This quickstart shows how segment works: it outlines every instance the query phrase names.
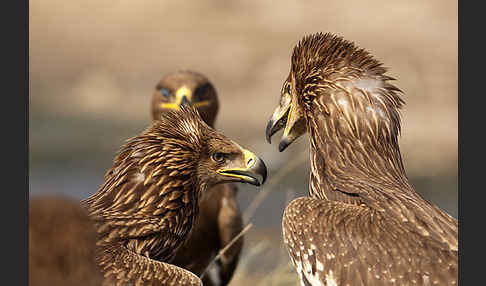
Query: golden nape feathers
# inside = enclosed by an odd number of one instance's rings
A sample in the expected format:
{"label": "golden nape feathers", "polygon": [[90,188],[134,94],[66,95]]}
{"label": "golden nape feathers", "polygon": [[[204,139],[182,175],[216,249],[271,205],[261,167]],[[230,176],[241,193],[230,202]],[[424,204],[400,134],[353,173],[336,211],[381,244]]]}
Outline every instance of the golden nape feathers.
{"label": "golden nape feathers", "polygon": [[[237,186],[233,184],[220,184],[208,189],[206,198],[199,202],[200,210],[198,218],[186,242],[177,252],[172,263],[190,271],[199,276],[206,271],[209,275],[205,275],[202,279],[205,286],[216,285],[227,285],[230,281],[238,264],[240,254],[243,247],[243,237],[239,238],[230,248],[226,250],[221,259],[218,259],[211,269],[207,269],[215,256],[243,230],[243,219],[237,203]],[[196,108],[203,119],[209,126],[213,127],[217,115],[219,104],[216,90],[211,82],[202,74],[192,71],[179,71],[165,76],[158,82],[152,96],[151,111],[153,120],[158,120],[162,114],[172,109],[177,109],[182,105],[187,104]]]}
{"label": "golden nape feathers", "polygon": [[283,218],[283,237],[292,261],[304,285],[457,285],[458,240],[457,235],[457,220],[422,198],[409,183],[403,165],[398,142],[400,131],[400,108],[404,105],[399,89],[389,82],[393,79],[385,74],[386,69],[366,51],[336,35],[319,33],[304,37],[293,50],[290,72],[283,85],[280,101],[266,128],[267,140],[281,128],[284,132],[278,148],[282,151],[304,133],[309,133],[311,166],[309,197],[300,198],[293,201],[286,207]]}
{"label": "golden nape feathers", "polygon": [[243,182],[259,186],[266,179],[266,168],[262,160],[204,123],[195,109],[189,106],[183,106],[177,110],[172,110],[162,114],[159,120],[154,121],[144,132],[128,141],[119,152],[99,191],[83,202],[95,222],[99,238],[97,244],[97,260],[104,272],[104,285],[131,283],[135,285],[179,285],[184,278],[196,285],[201,283],[198,277],[188,271],[170,264],[178,249],[187,238],[198,215],[198,201],[206,195],[207,189],[219,183],[230,182]]}
{"label": "golden nape feathers", "polygon": [[95,260],[96,231],[86,211],[79,204],[68,198],[50,195],[31,198],[29,204],[29,286],[61,286],[68,285],[79,286],[83,285],[90,286],[99,286],[102,281],[102,276],[99,268]]}

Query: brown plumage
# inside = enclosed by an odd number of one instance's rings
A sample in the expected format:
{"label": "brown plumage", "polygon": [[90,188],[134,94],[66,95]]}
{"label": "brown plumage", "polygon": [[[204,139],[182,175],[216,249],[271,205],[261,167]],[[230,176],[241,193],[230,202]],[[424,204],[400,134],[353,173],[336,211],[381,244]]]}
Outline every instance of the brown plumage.
{"label": "brown plumage", "polygon": [[[233,184],[221,184],[210,188],[207,192],[206,199],[200,202],[200,211],[198,219],[187,241],[178,251],[174,259],[173,264],[189,270],[199,276],[203,273],[218,253],[243,230],[243,220],[237,202],[237,187]],[[167,75],[160,80],[153,92],[151,108],[153,120],[157,120],[161,114],[169,110],[178,108],[181,104],[186,103],[196,107],[203,120],[213,128],[219,105],[216,90],[210,81],[202,74],[190,71],[181,71]],[[202,279],[204,285],[227,285],[230,281],[237,266],[240,254],[243,247],[243,236],[236,241],[212,267]]]}
{"label": "brown plumage", "polygon": [[188,271],[170,264],[178,249],[187,238],[198,215],[198,203],[206,194],[208,188],[220,183],[236,181],[259,185],[266,179],[266,169],[263,161],[213,129],[204,123],[195,109],[185,105],[179,109],[162,114],[159,120],[155,121],[141,134],[131,139],[123,146],[114,160],[114,164],[99,191],[83,202],[96,224],[98,235],[97,260],[104,272],[104,285],[200,285],[201,282],[197,276]]}
{"label": "brown plumage", "polygon": [[61,286],[68,285],[79,286],[83,285],[90,286],[101,285],[102,277],[101,272],[95,260],[96,231],[86,211],[76,202],[67,198],[49,195],[31,198],[29,202],[29,286]]}
{"label": "brown plumage", "polygon": [[283,235],[289,254],[304,285],[456,285],[458,272],[458,253],[457,220],[422,198],[409,183],[402,162],[398,141],[400,130],[400,109],[404,103],[399,95],[400,91],[388,81],[393,79],[385,74],[386,69],[367,52],[352,43],[334,35],[318,33],[303,38],[293,50],[290,73],[283,86],[280,105],[275,111],[267,127],[267,139],[285,126],[284,134],[279,146],[280,152],[302,134],[309,132],[311,167],[309,197],[297,198],[286,207],[283,218]]}

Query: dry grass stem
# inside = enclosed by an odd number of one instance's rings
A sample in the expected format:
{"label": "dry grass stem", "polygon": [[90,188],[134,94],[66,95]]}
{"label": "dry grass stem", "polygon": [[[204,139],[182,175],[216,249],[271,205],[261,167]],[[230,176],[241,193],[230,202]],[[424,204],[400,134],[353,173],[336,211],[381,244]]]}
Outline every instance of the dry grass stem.
{"label": "dry grass stem", "polygon": [[221,258],[222,255],[240,238],[247,232],[248,232],[253,225],[251,223],[247,225],[246,225],[244,229],[236,236],[222,249],[218,252],[218,254],[211,262],[206,268],[200,277],[201,279],[205,276],[207,272],[217,260]]}

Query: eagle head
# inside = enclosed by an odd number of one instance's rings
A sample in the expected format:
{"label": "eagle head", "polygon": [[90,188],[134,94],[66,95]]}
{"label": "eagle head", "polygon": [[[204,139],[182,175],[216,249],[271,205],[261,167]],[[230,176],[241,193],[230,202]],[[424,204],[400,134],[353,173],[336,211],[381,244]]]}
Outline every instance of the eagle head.
{"label": "eagle head", "polygon": [[179,109],[181,105],[187,104],[195,107],[198,111],[202,118],[208,125],[213,126],[218,111],[219,105],[216,90],[210,81],[203,75],[199,73],[191,71],[180,71],[164,76],[158,83],[153,92],[151,109],[153,120],[159,119],[161,114],[165,111],[175,109]]}
{"label": "eagle head", "polygon": [[266,128],[266,137],[268,142],[271,143],[271,136],[281,129],[285,128],[282,138],[279,144],[279,151],[281,152],[294,141],[306,132],[306,126],[303,111],[299,104],[295,87],[295,77],[290,73],[283,85],[281,92],[280,101],[278,107],[276,108],[269,121]]}
{"label": "eagle head", "polygon": [[364,49],[358,48],[355,44],[340,37],[329,33],[317,33],[303,37],[293,49],[290,72],[282,87],[279,105],[275,110],[266,127],[266,137],[269,144],[271,136],[281,129],[285,128],[278,150],[282,151],[295,140],[308,131],[310,122],[322,121],[328,128],[329,132],[357,137],[363,137],[372,128],[377,127],[371,137],[377,137],[382,128],[393,137],[399,132],[400,127],[399,110],[403,104],[403,100],[397,94],[400,90],[386,81],[394,79],[385,75],[386,69]]}
{"label": "eagle head", "polygon": [[[161,115],[161,120],[158,124],[155,120],[154,127],[161,132],[170,132],[172,137],[168,142],[179,142],[180,153],[191,152],[192,162],[196,163],[193,167],[195,178],[201,184],[212,186],[220,183],[233,182],[238,182],[247,183],[258,186],[265,182],[267,171],[263,160],[250,151],[245,149],[235,142],[209,126],[204,122],[195,108],[190,106],[182,105],[179,109],[170,111]],[[187,141],[182,143],[181,139]]]}

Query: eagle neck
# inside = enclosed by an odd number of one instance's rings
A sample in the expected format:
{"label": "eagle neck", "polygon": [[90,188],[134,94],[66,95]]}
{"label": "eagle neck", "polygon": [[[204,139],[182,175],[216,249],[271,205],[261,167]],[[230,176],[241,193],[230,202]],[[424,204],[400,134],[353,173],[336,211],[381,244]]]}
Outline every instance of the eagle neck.
{"label": "eagle neck", "polygon": [[311,165],[310,186],[310,196],[322,199],[343,201],[350,203],[360,204],[359,194],[372,190],[385,190],[413,192],[412,188],[409,184],[403,165],[397,138],[394,134],[383,132],[379,137],[367,136],[365,131],[359,131],[360,138],[345,132],[342,127],[336,124],[336,120],[329,117],[333,114],[314,113],[313,116],[307,116],[307,129],[309,133],[311,149],[310,156]]}

